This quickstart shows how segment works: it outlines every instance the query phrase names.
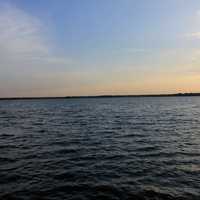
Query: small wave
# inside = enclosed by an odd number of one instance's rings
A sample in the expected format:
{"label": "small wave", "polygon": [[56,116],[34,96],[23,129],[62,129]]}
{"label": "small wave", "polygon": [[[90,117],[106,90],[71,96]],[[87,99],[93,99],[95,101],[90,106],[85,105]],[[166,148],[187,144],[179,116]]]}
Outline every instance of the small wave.
{"label": "small wave", "polygon": [[123,138],[134,138],[132,137],[139,138],[144,138],[148,136],[144,134],[133,133],[129,133],[131,134],[124,134],[120,136]]}
{"label": "small wave", "polygon": [[63,155],[64,154],[68,154],[75,153],[79,151],[78,149],[69,148],[67,149],[60,149],[54,152],[56,154]]}
{"label": "small wave", "polygon": [[170,194],[159,192],[152,190],[145,190],[137,191],[139,192],[129,190],[125,188],[120,188],[115,186],[107,185],[95,185],[93,186],[85,184],[75,185],[76,184],[73,184],[69,185],[55,186],[54,188],[38,191],[24,191],[8,194],[2,196],[0,195],[1,199],[7,200],[10,199],[22,199],[19,197],[22,197],[28,195],[29,197],[28,199],[54,199],[58,200],[65,199],[73,200],[71,199],[90,200],[105,200],[103,199],[110,200],[114,200],[112,199],[119,200],[199,200],[200,196],[188,195],[180,196],[176,196],[172,194]]}
{"label": "small wave", "polygon": [[3,139],[7,139],[13,137],[15,135],[11,134],[3,133],[4,134],[0,134],[0,138]]}
{"label": "small wave", "polygon": [[149,152],[157,150],[158,150],[162,149],[158,146],[145,146],[147,147],[142,147],[136,148],[135,152],[136,151],[143,152]]}
{"label": "small wave", "polygon": [[0,149],[13,149],[18,148],[18,146],[9,144],[0,144]]}
{"label": "small wave", "polygon": [[16,159],[5,157],[0,157],[0,162],[3,162],[1,163],[6,162],[7,163],[11,162],[15,162],[16,160]]}

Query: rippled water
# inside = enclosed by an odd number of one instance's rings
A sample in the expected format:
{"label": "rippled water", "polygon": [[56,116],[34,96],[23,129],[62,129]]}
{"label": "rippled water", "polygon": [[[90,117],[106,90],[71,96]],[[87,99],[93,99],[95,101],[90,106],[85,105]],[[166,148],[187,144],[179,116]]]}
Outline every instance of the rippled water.
{"label": "rippled water", "polygon": [[0,199],[53,199],[57,200],[70,199],[138,199],[200,199],[200,97],[176,97],[148,98],[109,98],[79,99],[51,100],[32,100],[0,101]]}

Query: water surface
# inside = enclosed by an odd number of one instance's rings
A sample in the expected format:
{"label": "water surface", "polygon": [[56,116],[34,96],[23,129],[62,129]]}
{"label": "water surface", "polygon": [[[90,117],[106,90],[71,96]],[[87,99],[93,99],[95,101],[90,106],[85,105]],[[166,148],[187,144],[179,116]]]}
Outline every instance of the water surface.
{"label": "water surface", "polygon": [[34,100],[0,101],[0,199],[46,199],[50,200],[77,199],[146,199],[200,199],[200,97],[194,97],[142,97],[140,98],[104,98],[82,99]]}

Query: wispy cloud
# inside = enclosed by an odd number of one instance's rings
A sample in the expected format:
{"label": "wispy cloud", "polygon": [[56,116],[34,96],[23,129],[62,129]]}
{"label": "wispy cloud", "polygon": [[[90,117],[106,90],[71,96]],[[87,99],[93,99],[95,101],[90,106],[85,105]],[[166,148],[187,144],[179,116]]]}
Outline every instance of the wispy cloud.
{"label": "wispy cloud", "polygon": [[[14,95],[16,94],[10,94],[7,90],[11,88],[15,91],[25,88],[31,92],[32,87],[34,87],[34,84],[38,84],[37,80],[33,81],[39,76],[37,75],[41,76],[45,79],[45,74],[48,73],[48,74],[53,73],[59,68],[61,72],[66,70],[71,65],[71,61],[67,58],[57,55],[53,50],[53,48],[49,41],[45,38],[49,38],[45,34],[44,27],[40,20],[28,14],[22,10],[13,6],[9,4],[0,4],[0,86],[0,96],[9,95],[7,94]],[[41,88],[43,87],[43,82],[48,82],[48,76],[47,80],[40,80]],[[54,76],[54,83],[59,82],[58,80],[56,81]]]}
{"label": "wispy cloud", "polygon": [[192,32],[194,33],[190,33],[185,35],[187,38],[196,39],[200,39],[200,32]]}
{"label": "wispy cloud", "polygon": [[43,64],[65,64],[69,63],[67,59],[62,57],[57,56],[52,53],[50,45],[46,41],[43,31],[43,27],[41,23],[38,19],[31,16],[27,14],[23,11],[15,7],[8,5],[1,5],[0,8],[0,62],[4,61],[3,66],[1,62],[0,65],[5,67],[11,63],[15,62],[15,66],[18,64],[23,64],[19,62],[29,61],[31,65],[32,64],[37,61],[39,61]]}
{"label": "wispy cloud", "polygon": [[1,5],[0,10],[0,41],[1,51],[0,53],[1,59],[9,61],[16,59],[20,60],[29,58],[32,59],[36,57],[43,57],[48,55],[48,48],[43,42],[40,34],[41,24],[36,19],[32,17],[27,15],[22,11],[16,8],[9,5]]}
{"label": "wispy cloud", "polygon": [[[194,31],[196,32],[192,32],[185,34],[184,33],[184,37],[190,39],[200,39],[200,31]],[[200,10],[197,10],[196,12],[196,16],[195,17],[198,22],[199,22],[200,18]]]}
{"label": "wispy cloud", "polygon": [[196,13],[197,17],[200,17],[200,10],[197,10]]}

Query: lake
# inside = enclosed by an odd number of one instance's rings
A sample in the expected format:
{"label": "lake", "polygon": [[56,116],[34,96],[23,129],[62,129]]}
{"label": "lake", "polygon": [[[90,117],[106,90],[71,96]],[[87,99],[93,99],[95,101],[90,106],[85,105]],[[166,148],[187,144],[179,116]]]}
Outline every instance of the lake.
{"label": "lake", "polygon": [[92,199],[121,199],[157,200],[168,199],[200,199],[200,97],[126,97],[122,98],[95,98],[28,100],[10,100],[0,101],[0,199],[46,199],[50,200],[77,199],[83,200]]}

